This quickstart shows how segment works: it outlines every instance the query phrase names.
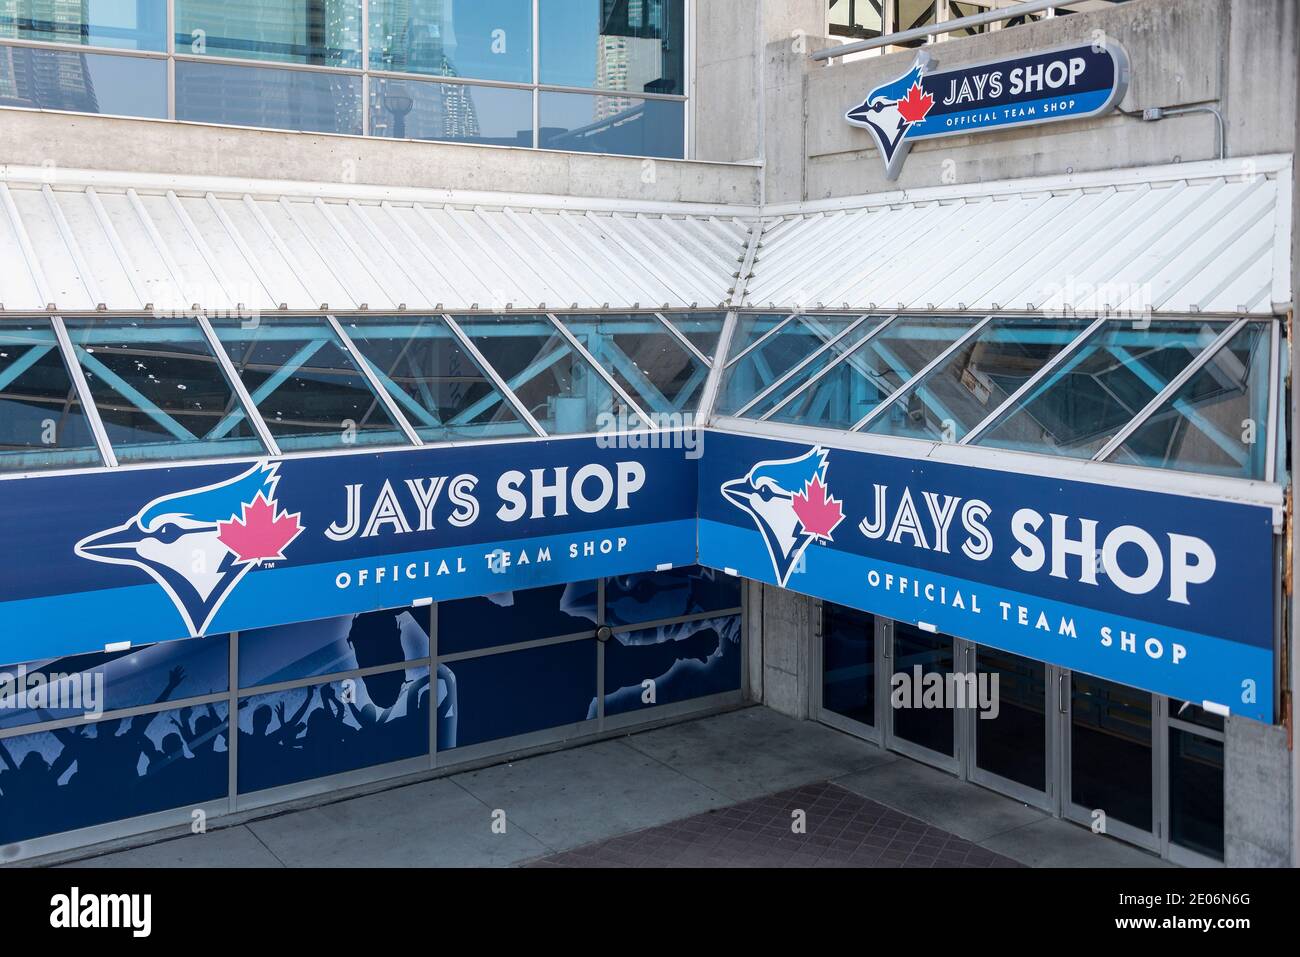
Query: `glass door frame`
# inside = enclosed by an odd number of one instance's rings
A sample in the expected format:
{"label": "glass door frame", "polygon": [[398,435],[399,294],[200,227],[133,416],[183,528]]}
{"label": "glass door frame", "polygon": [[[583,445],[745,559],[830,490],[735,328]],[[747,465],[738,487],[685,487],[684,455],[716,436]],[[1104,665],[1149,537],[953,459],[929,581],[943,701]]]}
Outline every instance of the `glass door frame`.
{"label": "glass door frame", "polygon": [[[892,692],[892,680],[894,669],[895,620],[877,617],[877,660],[880,664],[877,669],[877,713],[883,747],[963,778],[963,756],[966,750],[963,746],[963,713],[970,709],[953,709],[953,755],[949,756],[929,749],[898,736],[894,730],[894,718],[896,711],[889,703]],[[921,631],[953,641],[953,655],[954,669],[962,659],[963,640],[941,632]]]}
{"label": "glass door frame", "polygon": [[[1058,813],[1061,790],[1060,785],[1062,768],[1060,748],[1054,746],[1060,735],[1060,717],[1054,692],[1058,688],[1060,669],[1050,664],[1027,658],[1045,667],[1044,686],[1044,720],[1045,790],[1039,791],[1024,784],[979,767],[978,762],[978,715],[967,708],[962,738],[963,779],[1054,815]],[[980,648],[987,647],[994,652],[1002,650],[961,639],[960,646],[964,646],[961,659],[967,672],[978,670]]]}
{"label": "glass door frame", "polygon": [[879,615],[872,614],[874,625],[873,658],[874,705],[873,724],[867,725],[826,708],[824,702],[824,672],[825,602],[818,601],[815,615],[811,616],[813,626],[810,644],[810,714],[813,719],[839,730],[883,747],[882,719],[887,700],[881,696],[888,693],[888,682],[882,680],[883,670],[881,650],[886,619]]}

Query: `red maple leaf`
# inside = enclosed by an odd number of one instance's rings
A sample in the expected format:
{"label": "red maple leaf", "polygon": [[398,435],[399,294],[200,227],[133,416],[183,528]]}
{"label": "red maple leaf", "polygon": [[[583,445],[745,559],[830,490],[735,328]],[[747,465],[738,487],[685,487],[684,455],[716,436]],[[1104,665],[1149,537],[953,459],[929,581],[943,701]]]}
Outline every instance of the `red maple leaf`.
{"label": "red maple leaf", "polygon": [[234,552],[239,563],[259,562],[284,559],[283,550],[304,531],[299,521],[300,513],[290,515],[284,511],[276,512],[276,505],[266,498],[265,493],[259,492],[253,503],[242,505],[242,517],[233,517],[229,522],[218,522],[218,539]]}
{"label": "red maple leaf", "polygon": [[912,85],[905,97],[897,102],[897,106],[902,119],[908,123],[918,123],[923,121],[933,105],[934,99],[932,94],[925,93],[918,80]]}
{"label": "red maple leaf", "polygon": [[845,518],[841,500],[828,496],[825,487],[816,476],[806,487],[805,493],[793,495],[792,506],[806,533],[830,542],[832,532]]}

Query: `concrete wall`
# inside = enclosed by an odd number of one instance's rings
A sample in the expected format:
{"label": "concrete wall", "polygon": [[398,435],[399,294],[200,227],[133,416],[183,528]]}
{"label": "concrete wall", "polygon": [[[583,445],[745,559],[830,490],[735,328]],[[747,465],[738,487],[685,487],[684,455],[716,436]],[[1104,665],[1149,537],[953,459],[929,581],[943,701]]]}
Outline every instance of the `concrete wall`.
{"label": "concrete wall", "polygon": [[750,620],[757,628],[751,627],[749,656],[750,666],[750,698],[789,716],[801,719],[809,718],[811,713],[810,648],[818,620],[820,602],[797,593],[757,583],[750,583]]}
{"label": "concrete wall", "polygon": [[753,204],[759,200],[759,171],[751,166],[568,153],[216,127],[185,123],[7,110],[3,114],[5,136],[0,137],[0,165],[45,165],[165,174],[297,179],[314,182],[349,183],[620,198],[631,200]]}
{"label": "concrete wall", "polygon": [[[769,162],[766,190],[767,201],[828,198],[887,190],[1206,159],[1216,156],[1216,120],[1207,114],[1170,117],[1154,124],[1118,114],[1087,120],[922,142],[914,146],[897,183],[888,182],[868,131],[849,126],[842,116],[870,88],[905,71],[914,57],[912,50],[824,66],[772,43],[767,50],[765,82],[770,93],[788,94],[801,80],[804,90],[803,118],[786,107],[769,108],[766,133],[771,161],[773,141],[805,141],[806,165],[799,183],[789,165]],[[1293,0],[1134,0],[1110,10],[1055,19],[978,36],[933,43],[929,49],[941,69],[1068,43],[1089,42],[1098,30],[1125,46],[1132,63],[1132,83],[1120,108],[1131,112],[1157,106],[1213,105],[1224,114],[1228,157],[1291,151],[1295,141],[1297,44],[1300,33],[1300,6]]]}
{"label": "concrete wall", "polygon": [[1292,754],[1288,749],[1286,729],[1231,717],[1226,724],[1225,767],[1225,864],[1230,867],[1286,867],[1294,864],[1291,844],[1292,822],[1291,768]]}

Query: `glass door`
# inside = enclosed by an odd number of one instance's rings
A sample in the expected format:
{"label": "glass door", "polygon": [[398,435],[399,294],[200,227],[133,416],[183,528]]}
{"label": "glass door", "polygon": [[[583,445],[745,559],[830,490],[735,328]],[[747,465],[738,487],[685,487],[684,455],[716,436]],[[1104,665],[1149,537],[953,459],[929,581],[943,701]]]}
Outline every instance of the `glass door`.
{"label": "glass door", "polygon": [[1064,817],[1151,850],[1159,850],[1156,826],[1162,743],[1155,731],[1159,718],[1158,696],[1083,674],[1061,675],[1062,708],[1067,714],[1064,737],[1065,766]]}
{"label": "glass door", "polygon": [[903,622],[891,621],[887,630],[886,679],[888,699],[885,703],[885,743],[887,747],[954,773],[961,773],[957,748],[957,710],[952,692],[957,652],[955,639],[947,635],[927,631]]}
{"label": "glass door", "polygon": [[822,604],[820,641],[815,644],[821,655],[819,719],[827,724],[874,741],[879,741],[877,712],[878,652],[880,645],[878,631],[883,629],[883,623],[871,614],[827,602]]}
{"label": "glass door", "polygon": [[970,780],[1046,810],[1051,810],[1055,794],[1053,753],[1050,744],[1054,723],[1048,700],[1049,681],[1052,670],[1046,664],[1006,652],[982,646],[974,646],[969,653],[975,665],[972,670],[992,705],[971,710],[966,738],[969,750],[967,772]]}

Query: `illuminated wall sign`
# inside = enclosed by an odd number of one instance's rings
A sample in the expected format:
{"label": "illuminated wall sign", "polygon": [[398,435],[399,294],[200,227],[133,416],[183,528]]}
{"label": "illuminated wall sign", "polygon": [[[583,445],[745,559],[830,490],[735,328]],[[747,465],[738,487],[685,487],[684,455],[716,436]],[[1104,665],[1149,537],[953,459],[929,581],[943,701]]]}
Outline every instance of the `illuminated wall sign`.
{"label": "illuminated wall sign", "polygon": [[1274,654],[1273,514],[1271,508],[709,432],[700,469],[700,563],[913,624],[925,622],[947,634],[1196,703],[1209,700],[1261,721],[1272,721]]}
{"label": "illuminated wall sign", "polygon": [[1109,41],[1050,50],[1019,57],[940,71],[933,69],[933,58],[923,50],[906,73],[872,90],[861,103],[844,114],[849,123],[870,131],[884,160],[888,179],[897,179],[912,143],[918,140],[996,130],[1094,116],[1108,112],[1122,100],[1129,82],[1129,59],[1121,47]]}
{"label": "illuminated wall sign", "polygon": [[425,598],[452,599],[651,570],[662,564],[695,564],[696,462],[677,448],[618,449],[592,439],[557,440],[173,468],[118,470],[4,482],[6,521],[0,533],[0,661],[15,662],[98,650],[120,640],[138,644],[406,606]]}

